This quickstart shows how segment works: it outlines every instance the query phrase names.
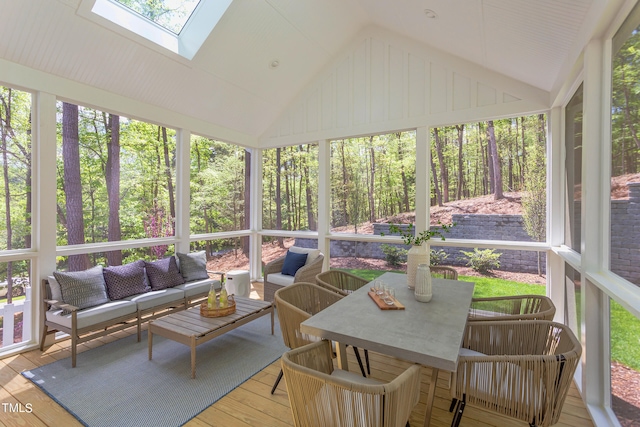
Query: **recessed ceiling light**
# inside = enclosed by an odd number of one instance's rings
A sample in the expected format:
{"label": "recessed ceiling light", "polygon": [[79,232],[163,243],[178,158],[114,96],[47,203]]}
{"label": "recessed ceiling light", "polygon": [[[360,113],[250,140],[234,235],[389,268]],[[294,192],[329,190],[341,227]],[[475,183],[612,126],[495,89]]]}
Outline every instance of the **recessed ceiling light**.
{"label": "recessed ceiling light", "polygon": [[280,65],[279,60],[275,59],[269,62],[269,68],[274,69],[278,67]]}
{"label": "recessed ceiling light", "polygon": [[432,19],[437,19],[438,17],[437,13],[434,11],[430,9],[425,9],[424,12],[427,17],[427,18]]}

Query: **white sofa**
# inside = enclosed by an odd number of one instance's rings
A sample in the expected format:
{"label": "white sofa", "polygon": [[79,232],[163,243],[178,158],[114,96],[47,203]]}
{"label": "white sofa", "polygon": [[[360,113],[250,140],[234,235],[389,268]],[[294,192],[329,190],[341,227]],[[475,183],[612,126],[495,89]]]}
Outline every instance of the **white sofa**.
{"label": "white sofa", "polygon": [[[167,314],[182,310],[198,304],[207,297],[213,283],[216,290],[220,289],[220,281],[210,278],[209,274],[219,274],[206,270],[206,258],[203,271],[189,270],[186,264],[195,258],[204,259],[204,253],[178,254],[183,261],[182,271],[176,269],[179,261],[162,260],[162,264],[169,264],[170,271],[158,267],[152,263],[140,261],[122,266],[103,268],[99,266],[80,272],[69,273],[57,272],[42,281],[44,321],[39,349],[44,350],[46,335],[59,330],[70,335],[72,342],[72,367],[76,367],[77,344],[136,325],[138,342],[141,338],[141,327],[143,323]],[[104,291],[100,287],[101,275],[104,279]]]}

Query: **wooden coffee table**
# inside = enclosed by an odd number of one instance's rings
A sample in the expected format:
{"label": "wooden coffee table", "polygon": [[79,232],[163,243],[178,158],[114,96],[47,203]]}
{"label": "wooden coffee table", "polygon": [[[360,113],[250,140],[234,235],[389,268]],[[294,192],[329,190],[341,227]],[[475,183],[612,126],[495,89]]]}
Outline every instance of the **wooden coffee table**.
{"label": "wooden coffee table", "polygon": [[196,360],[196,346],[197,346],[267,314],[271,314],[271,334],[274,335],[274,305],[270,302],[240,297],[235,297],[236,307],[235,313],[223,317],[209,318],[200,315],[200,307],[198,306],[151,321],[148,327],[148,359],[152,360],[152,353],[153,333],[189,346],[191,350],[191,378],[195,378]]}

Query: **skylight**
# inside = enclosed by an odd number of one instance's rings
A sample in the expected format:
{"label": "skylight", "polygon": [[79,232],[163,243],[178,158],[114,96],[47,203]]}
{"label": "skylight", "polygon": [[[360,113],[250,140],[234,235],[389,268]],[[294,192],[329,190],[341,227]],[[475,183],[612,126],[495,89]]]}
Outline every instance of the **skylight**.
{"label": "skylight", "polygon": [[197,52],[230,5],[233,0],[83,0],[77,13],[101,24],[130,38],[133,33],[145,39],[145,44],[150,41],[155,45],[171,51],[191,61]]}
{"label": "skylight", "polygon": [[179,35],[185,25],[199,3],[199,0],[161,0],[157,1],[137,0],[113,0],[139,14],[143,17],[161,26],[177,35]]}

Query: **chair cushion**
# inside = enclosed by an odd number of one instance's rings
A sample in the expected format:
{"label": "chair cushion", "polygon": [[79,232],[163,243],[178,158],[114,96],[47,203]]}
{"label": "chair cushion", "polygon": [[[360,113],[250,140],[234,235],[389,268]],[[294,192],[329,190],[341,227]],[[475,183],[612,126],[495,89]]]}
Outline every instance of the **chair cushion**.
{"label": "chair cushion", "polygon": [[300,268],[305,265],[305,263],[308,257],[308,254],[298,253],[288,251],[285,258],[282,269],[281,273],[285,275],[294,276],[298,270]]}
{"label": "chair cushion", "polygon": [[49,276],[48,277],[49,288],[51,293],[50,297],[53,301],[54,300],[61,302],[63,301],[62,296],[60,285],[53,275]]}
{"label": "chair cushion", "polygon": [[314,261],[320,254],[321,253],[319,249],[305,248],[298,247],[294,246],[293,246],[289,248],[289,251],[296,253],[304,253],[308,254],[305,264],[306,265],[307,265]]}
{"label": "chair cushion", "polygon": [[184,253],[176,253],[177,261],[179,270],[185,282],[207,279],[209,278],[206,268],[206,255],[205,251],[199,251],[186,254]]}
{"label": "chair cushion", "polygon": [[294,277],[294,276],[283,275],[282,273],[273,273],[268,275],[268,282],[269,282],[276,285],[283,286],[288,286],[294,283],[295,278]]}
{"label": "chair cushion", "polygon": [[178,289],[184,291],[186,297],[189,298],[201,294],[207,294],[209,291],[212,283],[214,283],[214,288],[217,292],[221,289],[221,285],[219,280],[208,279],[204,280],[199,280],[187,282],[181,285],[177,285],[172,289]]}
{"label": "chair cushion", "polygon": [[178,269],[175,257],[172,256],[167,258],[162,259],[152,262],[145,262],[145,268],[150,284],[152,290],[159,290],[176,286],[184,283],[184,280]]}
{"label": "chair cushion", "polygon": [[57,271],[52,274],[60,285],[61,293],[63,302],[77,307],[81,309],[96,306],[108,302],[109,300],[106,289],[102,266],[99,265],[87,270],[76,272],[63,272]]}
{"label": "chair cushion", "polygon": [[137,295],[126,297],[125,300],[135,302],[137,305],[139,310],[145,310],[174,302],[181,303],[184,298],[184,292],[178,289],[167,288],[162,290],[152,291]]}
{"label": "chair cushion", "polygon": [[128,296],[146,292],[144,261],[139,260],[131,263],[119,266],[111,266],[104,268],[104,277],[108,295],[111,300],[119,300]]}
{"label": "chair cushion", "polygon": [[[77,312],[77,327],[80,329],[103,322],[109,321],[116,318],[128,315],[134,318],[137,311],[136,304],[130,301],[122,300],[117,301],[112,301],[96,306],[84,309]],[[71,329],[71,314],[65,314],[62,310],[46,311],[46,319],[51,322]]]}

